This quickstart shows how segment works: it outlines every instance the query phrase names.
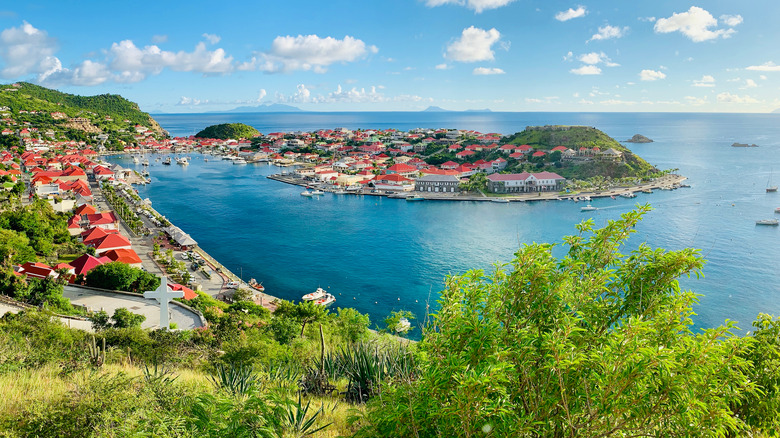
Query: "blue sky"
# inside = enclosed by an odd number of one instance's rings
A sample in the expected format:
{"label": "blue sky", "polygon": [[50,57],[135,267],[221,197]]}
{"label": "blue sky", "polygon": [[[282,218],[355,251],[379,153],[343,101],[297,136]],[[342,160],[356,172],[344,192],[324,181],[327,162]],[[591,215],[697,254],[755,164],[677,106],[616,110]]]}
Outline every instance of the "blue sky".
{"label": "blue sky", "polygon": [[250,105],[282,103],[313,111],[416,111],[432,105],[453,110],[489,108],[494,111],[638,111],[767,112],[780,107],[780,4],[773,0],[688,2],[673,0],[640,1],[442,0],[369,0],[217,2],[198,1],[74,2],[33,0],[0,6],[0,82],[28,81],[82,96],[116,92],[138,103],[143,110],[153,112],[210,112]]}

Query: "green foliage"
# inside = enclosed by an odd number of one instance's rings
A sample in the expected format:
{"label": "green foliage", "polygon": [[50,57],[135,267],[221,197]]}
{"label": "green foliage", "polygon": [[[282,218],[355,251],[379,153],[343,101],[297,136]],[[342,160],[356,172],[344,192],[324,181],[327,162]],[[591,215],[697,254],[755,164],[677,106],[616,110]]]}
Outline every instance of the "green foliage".
{"label": "green foliage", "polygon": [[47,308],[55,312],[65,313],[69,313],[73,310],[69,300],[63,296],[63,285],[60,280],[57,280],[52,277],[47,277],[43,279],[34,279],[28,280],[28,293],[25,300],[28,304]]}
{"label": "green foliage", "polygon": [[195,137],[200,138],[231,139],[252,138],[260,134],[258,130],[248,125],[241,123],[228,123],[224,124],[212,125],[197,133]]}
{"label": "green foliage", "polygon": [[697,251],[690,249],[675,251],[653,250],[643,244],[626,256],[619,251],[648,207],[642,207],[597,230],[589,220],[577,226],[579,234],[565,238],[569,253],[559,261],[552,256],[552,244],[534,244],[522,246],[509,266],[499,266],[489,278],[480,270],[449,278],[440,301],[441,307],[418,347],[422,358],[420,378],[388,386],[380,401],[371,402],[364,436],[479,436],[487,431],[498,436],[719,436],[741,432],[745,426],[728,405],[754,389],[745,374],[744,343],[732,334],[733,324],[693,333],[690,319],[696,296],[679,288],[677,277],[698,273],[704,263]]}
{"label": "green foliage", "polygon": [[319,321],[324,320],[328,314],[328,310],[323,306],[317,305],[310,301],[305,301],[298,304],[283,300],[277,304],[277,308],[274,314],[274,318],[287,318],[296,321],[300,326],[300,337],[304,335],[305,328],[307,324]]}
{"label": "green foliage", "polygon": [[141,325],[146,319],[145,315],[136,314],[131,312],[125,308],[117,308],[111,318],[114,322],[112,327],[121,329],[124,328],[140,327]]}
{"label": "green foliage", "polygon": [[311,399],[303,406],[300,394],[296,403],[289,403],[286,407],[283,417],[282,416],[280,427],[283,431],[283,437],[300,438],[313,435],[320,431],[325,429],[333,423],[329,423],[319,427],[315,427],[317,417],[323,413],[323,407],[321,407],[310,416],[308,415],[310,407]]}
{"label": "green foliage", "polygon": [[228,364],[217,364],[214,375],[210,376],[210,379],[216,388],[226,391],[233,395],[245,395],[257,389],[258,383],[258,377],[251,365],[234,363]]}
{"label": "green foliage", "polygon": [[16,314],[8,312],[0,318],[0,335],[5,335],[0,337],[0,373],[17,368],[34,368],[49,363],[58,362],[71,357],[74,352],[73,345],[82,343],[85,333],[81,331],[68,329],[61,321],[43,312],[35,310],[27,310]]}
{"label": "green foliage", "polygon": [[343,339],[350,343],[354,343],[366,339],[369,333],[368,328],[370,325],[370,320],[368,314],[363,314],[352,308],[338,308],[334,323],[337,328],[339,333]]}
{"label": "green foliage", "polygon": [[759,314],[757,320],[753,322],[754,330],[748,338],[748,348],[743,351],[741,356],[751,364],[746,373],[750,381],[757,385],[758,391],[746,393],[743,399],[738,399],[733,402],[733,407],[735,414],[744,420],[750,427],[764,432],[771,436],[777,436],[780,432],[780,319],[774,319],[768,314]]}
{"label": "green foliage", "polygon": [[141,292],[155,290],[160,285],[160,279],[156,275],[120,262],[111,262],[96,267],[88,272],[85,278],[87,286],[111,290],[116,290],[132,292]]}
{"label": "green foliage", "polygon": [[403,311],[394,311],[384,320],[385,326],[385,330],[390,333],[405,336],[414,328],[410,325],[406,328],[402,321],[403,320],[409,321],[415,319],[415,315],[409,311],[401,310]]}
{"label": "green foliage", "polygon": [[[37,200],[28,206],[7,210],[0,213],[0,229],[11,230],[15,231],[26,236],[29,242],[29,246],[37,253],[46,256],[52,253],[56,245],[71,240],[64,217],[53,211],[52,207],[45,200]],[[27,254],[27,250],[22,246],[23,241],[15,238],[11,251],[15,250]]]}

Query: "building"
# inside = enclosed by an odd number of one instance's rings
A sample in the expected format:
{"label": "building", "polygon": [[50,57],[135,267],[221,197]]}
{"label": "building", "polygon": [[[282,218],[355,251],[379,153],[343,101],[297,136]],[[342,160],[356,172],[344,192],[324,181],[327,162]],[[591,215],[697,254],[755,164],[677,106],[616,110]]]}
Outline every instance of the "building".
{"label": "building", "polygon": [[541,192],[558,191],[562,190],[566,179],[557,174],[550,172],[530,173],[524,172],[519,174],[492,174],[487,176],[488,184],[488,190],[493,193],[520,193]]}
{"label": "building", "polygon": [[458,178],[452,175],[445,175],[429,174],[415,180],[415,191],[426,192],[456,193],[460,191],[459,185],[460,181]]}

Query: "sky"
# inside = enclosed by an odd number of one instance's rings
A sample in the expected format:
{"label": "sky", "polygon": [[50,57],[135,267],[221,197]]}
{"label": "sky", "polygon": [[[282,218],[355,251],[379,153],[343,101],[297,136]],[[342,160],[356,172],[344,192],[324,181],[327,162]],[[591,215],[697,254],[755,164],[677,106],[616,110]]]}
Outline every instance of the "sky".
{"label": "sky", "polygon": [[32,0],[0,4],[0,83],[26,81],[78,95],[119,94],[139,104],[147,112],[185,113],[222,111],[237,107],[282,103],[310,111],[418,111],[434,105],[449,110],[489,109],[495,111],[769,112],[780,107],[780,3],[775,0],[685,2],[678,0],[631,1],[483,0],[300,0],[239,2],[99,1]]}

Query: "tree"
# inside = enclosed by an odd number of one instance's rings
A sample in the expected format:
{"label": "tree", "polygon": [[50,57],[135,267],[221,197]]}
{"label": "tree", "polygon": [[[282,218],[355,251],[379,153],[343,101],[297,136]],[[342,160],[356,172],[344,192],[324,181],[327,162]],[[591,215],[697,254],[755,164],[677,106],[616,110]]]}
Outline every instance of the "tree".
{"label": "tree", "polygon": [[133,292],[142,292],[156,289],[160,283],[160,279],[155,275],[120,262],[111,262],[96,267],[89,271],[85,278],[87,286],[112,290],[117,290]]}
{"label": "tree", "polygon": [[310,301],[305,301],[298,304],[283,300],[280,301],[274,314],[275,318],[292,319],[301,325],[300,336],[304,335],[305,326],[310,323],[316,322],[324,319],[328,312],[324,306],[317,305]]}
{"label": "tree", "polygon": [[449,278],[440,301],[441,305],[419,344],[421,363],[420,378],[391,387],[369,405],[363,436],[481,436],[490,431],[494,436],[720,436],[740,432],[746,426],[729,405],[754,389],[744,373],[748,364],[742,356],[747,343],[732,334],[733,324],[693,333],[691,317],[696,294],[680,289],[677,277],[699,273],[704,262],[696,249],[666,251],[642,245],[625,256],[620,250],[649,206],[643,206],[596,230],[590,220],[577,226],[579,234],[563,238],[569,252],[560,260],[552,257],[553,244],[523,245],[509,265],[498,266],[489,277],[480,270]]}
{"label": "tree", "polygon": [[35,252],[29,244],[29,240],[25,234],[12,230],[0,229],[0,263],[5,265],[12,264],[18,265],[35,260]]}
{"label": "tree", "polygon": [[370,325],[370,319],[368,314],[363,314],[352,308],[338,308],[336,317],[334,322],[339,332],[344,339],[351,343],[355,343],[366,338],[368,334],[368,328]]}
{"label": "tree", "polygon": [[415,319],[415,315],[409,311],[404,310],[400,311],[394,311],[384,320],[386,329],[389,333],[404,336],[408,334],[413,329],[411,325],[406,326],[406,324],[401,322],[404,320],[408,321]]}
{"label": "tree", "polygon": [[28,281],[29,292],[26,301],[29,304],[37,306],[44,306],[56,311],[69,312],[72,308],[69,300],[63,296],[63,285],[56,279],[47,275],[46,278]]}
{"label": "tree", "polygon": [[115,328],[126,328],[139,327],[146,319],[145,315],[136,314],[131,312],[125,308],[117,308],[111,318],[114,321],[113,326]]}

